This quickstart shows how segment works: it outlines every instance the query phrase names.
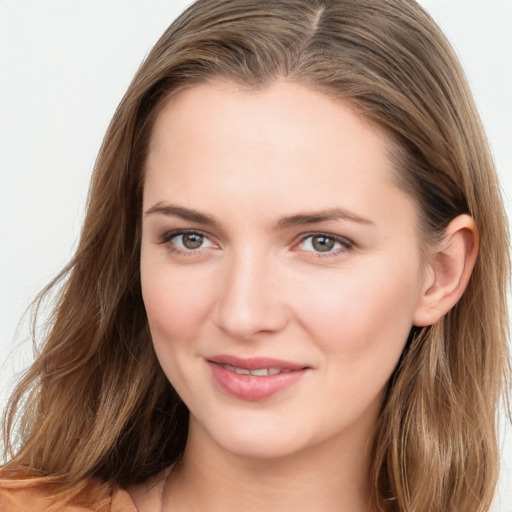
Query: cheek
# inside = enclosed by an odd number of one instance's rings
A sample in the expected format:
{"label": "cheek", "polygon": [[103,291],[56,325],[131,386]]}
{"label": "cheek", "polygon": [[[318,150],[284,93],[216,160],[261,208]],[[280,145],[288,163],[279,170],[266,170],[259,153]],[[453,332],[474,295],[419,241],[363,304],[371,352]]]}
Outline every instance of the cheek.
{"label": "cheek", "polygon": [[159,362],[166,376],[181,397],[187,397],[189,393],[189,377],[195,373],[194,363],[197,358],[195,353],[198,348],[194,341],[201,337],[201,332],[204,327],[204,320],[207,315],[209,296],[207,287],[182,273],[170,270],[167,265],[144,265],[144,259],[141,268],[141,281],[143,298],[154,348]]}
{"label": "cheek", "polygon": [[381,359],[390,360],[390,364],[399,357],[405,343],[412,324],[412,320],[420,284],[416,267],[406,268],[386,262],[373,264],[360,269],[353,268],[346,271],[334,271],[321,280],[310,281],[307,294],[303,295],[297,307],[301,312],[297,316],[303,319],[304,327],[313,334],[326,353],[335,353],[337,357],[333,360],[344,362],[362,359],[375,360]]}
{"label": "cheek", "polygon": [[208,279],[199,279],[191,273],[173,270],[167,265],[152,265],[142,259],[141,272],[141,282],[143,298],[149,323],[155,346],[164,345],[168,348],[177,343],[185,343],[196,335],[202,326],[210,308],[210,304],[212,300],[212,286]]}
{"label": "cheek", "polygon": [[327,396],[342,397],[344,411],[351,411],[358,416],[371,403],[380,403],[387,383],[397,364],[406,343],[412,324],[412,308],[411,303],[415,288],[415,282],[396,281],[395,277],[383,273],[378,281],[355,273],[342,279],[331,278],[327,294],[324,287],[310,288],[311,293],[301,306],[303,312],[304,328],[308,330],[322,354],[326,377],[322,385]]}

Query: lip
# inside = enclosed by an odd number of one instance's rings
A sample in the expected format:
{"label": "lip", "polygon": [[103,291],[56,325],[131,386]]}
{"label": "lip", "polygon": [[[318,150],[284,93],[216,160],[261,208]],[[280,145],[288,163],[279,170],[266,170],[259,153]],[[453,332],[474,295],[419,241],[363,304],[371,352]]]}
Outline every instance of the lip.
{"label": "lip", "polygon": [[[266,399],[288,388],[302,379],[311,368],[298,363],[267,357],[243,358],[231,355],[217,355],[206,360],[214,383],[224,392],[237,398],[250,401],[258,401]],[[240,375],[231,370],[224,367],[224,365],[251,370],[266,368],[275,368],[286,371],[286,373],[262,376],[250,375]]]}

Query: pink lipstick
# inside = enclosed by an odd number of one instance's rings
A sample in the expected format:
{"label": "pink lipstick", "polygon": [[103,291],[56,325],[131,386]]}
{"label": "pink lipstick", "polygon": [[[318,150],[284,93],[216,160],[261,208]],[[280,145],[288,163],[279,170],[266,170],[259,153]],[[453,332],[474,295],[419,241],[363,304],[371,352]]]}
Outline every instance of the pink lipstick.
{"label": "pink lipstick", "polygon": [[310,368],[303,365],[287,361],[267,357],[244,358],[228,355],[219,355],[208,359],[207,362],[213,379],[217,386],[225,393],[244,400],[257,401],[266,399],[291,386],[302,378]]}

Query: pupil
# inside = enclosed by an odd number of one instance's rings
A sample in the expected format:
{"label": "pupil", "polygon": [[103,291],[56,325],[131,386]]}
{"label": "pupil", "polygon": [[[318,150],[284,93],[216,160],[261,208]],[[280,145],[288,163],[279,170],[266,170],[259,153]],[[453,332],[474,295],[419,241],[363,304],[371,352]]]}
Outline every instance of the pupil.
{"label": "pupil", "polygon": [[201,246],[204,238],[202,235],[194,234],[184,234],[183,237],[183,242],[184,246],[188,249],[195,249]]}
{"label": "pupil", "polygon": [[316,251],[321,252],[326,252],[330,251],[333,247],[335,243],[333,239],[328,237],[322,236],[313,237],[312,244]]}

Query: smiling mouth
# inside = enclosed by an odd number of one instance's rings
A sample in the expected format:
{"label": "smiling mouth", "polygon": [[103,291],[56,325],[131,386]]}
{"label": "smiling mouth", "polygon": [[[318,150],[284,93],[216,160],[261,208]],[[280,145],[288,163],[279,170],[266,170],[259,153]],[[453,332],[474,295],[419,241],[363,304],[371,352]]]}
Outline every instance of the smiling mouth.
{"label": "smiling mouth", "polygon": [[219,356],[206,360],[213,382],[222,392],[238,399],[249,401],[260,401],[265,400],[289,388],[293,388],[301,379],[311,371],[311,367],[305,367],[299,364],[270,358],[251,358],[247,359],[230,356]]}
{"label": "smiling mouth", "polygon": [[235,373],[239,375],[267,376],[277,375],[284,373],[289,373],[296,370],[289,369],[273,368],[264,368],[252,369],[236,367],[229,364],[218,364],[221,366],[230,371]]}

